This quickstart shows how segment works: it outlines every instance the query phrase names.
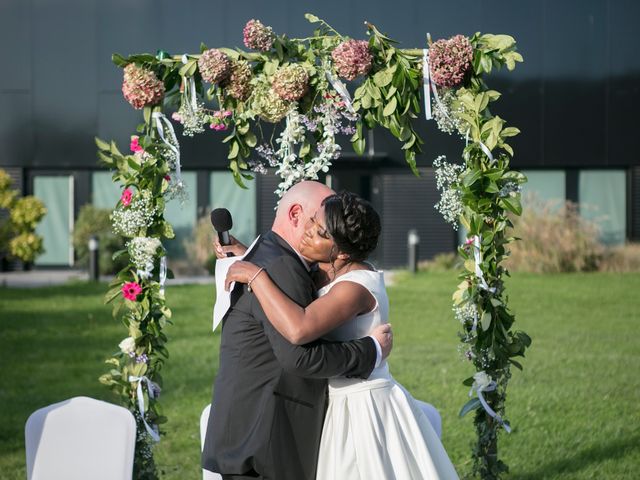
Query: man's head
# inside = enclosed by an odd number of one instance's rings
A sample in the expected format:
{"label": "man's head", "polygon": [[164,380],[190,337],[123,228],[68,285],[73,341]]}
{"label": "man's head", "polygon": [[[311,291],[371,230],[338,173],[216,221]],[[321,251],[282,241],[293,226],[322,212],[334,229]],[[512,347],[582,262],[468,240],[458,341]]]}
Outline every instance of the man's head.
{"label": "man's head", "polygon": [[319,209],[323,199],[335,193],[332,189],[321,183],[313,181],[303,181],[291,187],[284,195],[281,199],[278,207],[273,225],[272,230],[278,234],[297,250],[301,239],[304,234],[306,221]]}

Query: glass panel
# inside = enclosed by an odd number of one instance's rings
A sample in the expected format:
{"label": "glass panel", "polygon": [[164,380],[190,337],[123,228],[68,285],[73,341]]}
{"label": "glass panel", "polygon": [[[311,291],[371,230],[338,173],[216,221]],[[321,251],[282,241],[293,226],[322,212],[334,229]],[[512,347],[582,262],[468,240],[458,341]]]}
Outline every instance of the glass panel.
{"label": "glass panel", "polygon": [[112,173],[109,171],[101,171],[92,173],[92,203],[95,207],[112,210],[115,206],[121,195],[122,189],[119,185],[112,180]]}
{"label": "glass panel", "polygon": [[35,176],[34,181],[34,195],[44,202],[48,212],[36,228],[36,232],[43,237],[45,253],[36,259],[35,265],[72,265],[73,253],[71,240],[73,200],[73,176]]}
{"label": "glass panel", "polygon": [[[174,258],[186,258],[186,251],[182,242],[192,235],[192,231],[197,219],[197,172],[182,172],[182,177],[185,185],[187,196],[182,205],[179,199],[174,199],[166,203],[165,214],[165,219],[172,224],[175,234],[175,238],[164,242],[168,255]],[[176,173],[172,172],[172,179]]]}
{"label": "glass panel", "polygon": [[626,172],[622,170],[584,170],[579,172],[579,194],[580,212],[583,217],[596,221],[601,230],[601,242],[610,245],[624,243],[626,236]]}
{"label": "glass panel", "polygon": [[523,206],[526,207],[527,199],[534,198],[539,201],[544,202],[552,201],[556,202],[560,205],[565,201],[566,195],[565,191],[566,187],[565,172],[560,170],[531,170],[522,172],[527,176],[528,181],[523,187]]}
{"label": "glass panel", "polygon": [[242,189],[235,182],[230,172],[212,172],[210,178],[210,204],[212,208],[218,208],[223,207],[228,209],[232,215],[233,225],[232,234],[242,242],[248,245],[255,239],[256,233],[256,181],[246,181],[247,189]]}

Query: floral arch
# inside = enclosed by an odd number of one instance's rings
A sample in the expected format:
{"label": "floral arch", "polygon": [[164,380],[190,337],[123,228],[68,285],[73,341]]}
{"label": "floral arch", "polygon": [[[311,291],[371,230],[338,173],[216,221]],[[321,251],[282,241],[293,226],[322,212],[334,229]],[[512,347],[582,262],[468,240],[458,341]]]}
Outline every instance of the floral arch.
{"label": "floral arch", "polygon": [[[436,121],[440,130],[463,139],[462,164],[448,163],[440,156],[435,162],[437,185],[443,195],[436,206],[456,229],[459,221],[467,231],[467,241],[457,249],[465,264],[453,300],[454,317],[460,322],[461,351],[475,370],[463,383],[471,389],[471,399],[461,409],[460,416],[474,410],[477,441],[472,453],[475,473],[483,478],[497,478],[508,469],[498,457],[498,431],[511,429],[504,417],[506,390],[512,367],[523,368],[514,357],[522,356],[532,340],[523,332],[511,330],[515,319],[506,302],[504,278],[508,273],[501,264],[508,254],[510,214],[521,214],[520,187],[527,178],[508,167],[513,151],[506,140],[520,132],[490,112],[489,106],[501,96],[483,81],[487,75],[505,65],[510,71],[522,60],[512,36],[479,33],[427,42],[424,49],[403,49],[366,21],[368,40],[349,39],[315,16],[307,13],[306,19],[317,26],[310,37],[298,39],[276,34],[257,20],[250,20],[243,29],[246,50],[201,46],[199,54],[172,55],[160,50],[157,54],[113,55],[113,62],[124,69],[123,96],[134,108],[143,110],[143,120],[125,155],[112,143],[96,139],[100,159],[113,170],[113,180],[125,187],[112,215],[114,231],[128,239],[127,249],[115,254],[128,256],[129,264],[113,280],[104,301],[113,303],[113,315],[124,323],[129,335],[119,344],[120,352],[106,361],[112,369],[99,380],[113,389],[136,416],[139,433],[136,447],[135,478],[157,478],[151,444],[159,439],[159,426],[166,421],[158,399],[162,385],[161,369],[168,356],[164,329],[172,317],[163,290],[168,271],[162,239],[174,237],[172,226],[163,217],[166,200],[184,194],[180,170],[180,146],[171,121],[162,113],[165,108],[175,109],[171,119],[182,125],[183,135],[192,136],[209,129],[226,132],[223,142],[229,145],[229,167],[239,186],[273,166],[281,179],[277,192],[279,196],[298,180],[319,178],[341,154],[336,136],[348,135],[356,153],[365,151],[366,129],[383,126],[400,142],[408,166],[417,176],[416,159],[423,141],[413,124],[420,114]],[[269,139],[262,127],[281,123],[279,137]]]}

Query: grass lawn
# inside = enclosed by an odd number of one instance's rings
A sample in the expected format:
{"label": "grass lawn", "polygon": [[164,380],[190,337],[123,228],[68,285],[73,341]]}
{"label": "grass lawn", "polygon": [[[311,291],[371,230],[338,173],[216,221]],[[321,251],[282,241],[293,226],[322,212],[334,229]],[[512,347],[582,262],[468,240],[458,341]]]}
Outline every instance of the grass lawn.
{"label": "grass lawn", "polygon": [[[500,436],[501,457],[510,467],[511,479],[606,479],[637,478],[640,465],[640,368],[640,274],[567,274],[563,275],[517,275],[507,283],[517,326],[533,337],[533,344],[524,362],[525,372],[515,371],[508,391],[507,414],[514,432]],[[108,367],[102,363],[125,335],[124,328],[110,317],[110,308],[101,304],[106,285],[75,284],[34,290],[0,289],[0,479],[25,479],[24,423],[34,409],[80,394],[113,402],[110,392],[96,380]],[[434,404],[443,416],[443,442],[460,474],[469,470],[469,448],[474,436],[471,414],[460,421],[456,414],[467,399],[468,389],[459,382],[473,372],[457,355],[457,327],[450,312],[450,298],[457,282],[453,273],[421,273],[414,277],[402,273],[390,291],[395,347],[389,362],[394,376],[418,398]],[[210,400],[211,386],[217,367],[219,334],[210,334],[213,291],[212,286],[170,286],[167,293],[176,324],[168,329],[171,357],[164,371],[165,387],[161,401],[169,418],[165,436],[156,449],[156,459],[165,479],[199,479],[199,414]]]}

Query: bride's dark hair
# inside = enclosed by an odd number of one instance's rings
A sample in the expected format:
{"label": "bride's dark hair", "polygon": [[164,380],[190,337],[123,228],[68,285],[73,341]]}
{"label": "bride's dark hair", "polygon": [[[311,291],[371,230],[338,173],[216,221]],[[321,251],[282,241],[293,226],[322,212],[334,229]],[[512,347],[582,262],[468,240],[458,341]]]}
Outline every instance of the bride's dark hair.
{"label": "bride's dark hair", "polygon": [[339,250],[348,255],[350,261],[360,262],[365,260],[376,247],[381,229],[380,217],[371,204],[362,198],[350,192],[343,191],[323,199],[322,204],[325,210],[325,219],[327,231],[332,237]]}

